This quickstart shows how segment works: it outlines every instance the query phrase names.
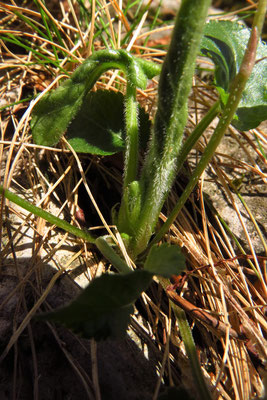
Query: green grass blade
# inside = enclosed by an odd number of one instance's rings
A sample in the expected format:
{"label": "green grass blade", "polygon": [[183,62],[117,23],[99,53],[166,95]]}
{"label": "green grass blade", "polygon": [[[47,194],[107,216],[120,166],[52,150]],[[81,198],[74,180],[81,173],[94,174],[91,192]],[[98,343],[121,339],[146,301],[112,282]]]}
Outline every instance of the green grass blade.
{"label": "green grass blade", "polygon": [[22,198],[18,196],[12,192],[0,186],[0,192],[4,197],[13,202],[22,208],[39,217],[42,218],[51,224],[56,226],[71,234],[84,240],[90,243],[95,243],[95,238],[87,232],[84,231],[72,225],[67,222],[36,206]]}

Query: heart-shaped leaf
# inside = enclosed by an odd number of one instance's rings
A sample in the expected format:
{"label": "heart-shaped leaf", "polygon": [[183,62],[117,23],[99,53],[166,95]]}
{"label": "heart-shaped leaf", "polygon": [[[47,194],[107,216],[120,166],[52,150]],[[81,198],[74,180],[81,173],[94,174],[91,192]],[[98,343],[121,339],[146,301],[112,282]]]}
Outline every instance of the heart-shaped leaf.
{"label": "heart-shaped leaf", "polygon": [[[105,90],[99,90],[96,92],[91,92],[87,94],[80,109],[67,130],[67,139],[76,152],[104,155],[109,155],[123,150],[125,146],[124,98],[123,94]],[[139,123],[141,144],[145,147],[148,140],[150,128],[150,121],[148,115],[140,106],[139,111]]]}
{"label": "heart-shaped leaf", "polygon": [[150,272],[153,274],[162,276],[167,278],[173,275],[179,275],[185,268],[185,259],[182,253],[181,254],[181,249],[177,246],[165,243],[159,246],[154,245],[151,249],[146,260],[144,267],[145,270]]}
{"label": "heart-shaped leaf", "polygon": [[133,311],[133,304],[143,290],[145,291],[152,279],[152,274],[146,271],[142,270],[123,275],[115,274],[105,274],[98,278],[95,278],[71,304],[57,311],[41,315],[36,318],[58,322],[85,338],[95,338],[95,340],[102,340],[108,338],[120,338],[126,333],[127,327],[130,321],[130,315]]}
{"label": "heart-shaped leaf", "polygon": [[[225,104],[231,83],[239,69],[240,65],[242,61],[250,34],[250,30],[240,23],[229,21],[211,21],[206,25],[201,45],[201,53],[211,58],[216,66],[215,73],[215,82],[221,97],[222,103]],[[247,130],[257,127],[262,121],[266,119],[267,111],[267,88],[266,84],[267,68],[267,47],[264,43],[260,41],[258,46],[255,66],[244,90],[236,114],[236,119],[233,120],[233,125],[242,130]]]}
{"label": "heart-shaped leaf", "polygon": [[141,270],[137,270],[124,274],[105,274],[98,278],[95,278],[71,304],[59,310],[37,316],[37,319],[54,321],[63,325],[86,338],[95,338],[95,340],[101,340],[107,338],[120,338],[126,333],[127,327],[130,321],[130,315],[133,311],[133,305],[142,292],[145,291],[151,282],[154,275],[161,275],[169,278],[172,274],[180,274],[185,266],[185,260],[177,246],[170,246],[166,244],[159,247],[155,246],[151,248],[148,259],[145,264],[145,269]]}

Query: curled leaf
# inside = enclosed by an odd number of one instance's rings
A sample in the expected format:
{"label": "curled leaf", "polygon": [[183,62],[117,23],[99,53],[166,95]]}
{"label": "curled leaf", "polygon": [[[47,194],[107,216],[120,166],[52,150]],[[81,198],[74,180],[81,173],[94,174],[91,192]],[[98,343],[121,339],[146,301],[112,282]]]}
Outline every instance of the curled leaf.
{"label": "curled leaf", "polygon": [[[240,23],[229,21],[211,21],[206,25],[201,45],[201,50],[202,54],[212,59],[216,67],[215,72],[215,82],[221,97],[222,103],[225,104],[231,83],[239,69],[241,64],[250,35],[250,30]],[[256,62],[243,94],[236,113],[236,117],[231,123],[241,130],[247,130],[257,127],[260,123],[266,119],[267,111],[267,87],[266,83],[267,69],[267,45],[260,41],[257,50]]]}
{"label": "curled leaf", "polygon": [[33,138],[34,142],[40,145],[52,146],[56,144],[67,128],[70,123],[77,114],[81,106],[86,95],[96,82],[102,73],[110,69],[120,69],[125,73],[127,80],[127,84],[144,89],[145,89],[148,79],[159,73],[160,67],[151,62],[140,60],[124,50],[106,50],[98,51],[80,65],[72,75],[70,79],[66,80],[60,87],[42,97],[33,110],[31,125]]}

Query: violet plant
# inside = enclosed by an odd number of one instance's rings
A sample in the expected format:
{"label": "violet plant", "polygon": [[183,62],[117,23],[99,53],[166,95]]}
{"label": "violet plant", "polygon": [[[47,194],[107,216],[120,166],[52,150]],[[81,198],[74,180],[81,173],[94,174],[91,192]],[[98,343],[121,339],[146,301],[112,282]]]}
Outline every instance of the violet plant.
{"label": "violet plant", "polygon": [[[139,58],[123,50],[104,50],[96,52],[90,57],[57,89],[42,97],[34,109],[31,124],[34,142],[43,145],[56,145],[66,130],[69,142],[75,151],[105,155],[124,150],[124,166],[122,198],[118,211],[113,213],[113,223],[117,225],[129,254],[140,268],[133,272],[119,254],[111,237],[96,237],[40,209],[2,187],[0,191],[5,197],[34,214],[90,243],[94,243],[119,273],[110,275],[106,274],[94,280],[68,307],[39,317],[59,322],[85,337],[98,340],[108,337],[121,337],[126,331],[135,301],[151,282],[156,274],[165,289],[170,275],[178,275],[185,267],[185,260],[178,246],[157,245],[179,213],[209,162],[226,130],[231,123],[244,130],[256,127],[266,116],[267,111],[266,88],[260,76],[267,76],[266,45],[262,43],[258,44],[266,8],[266,0],[260,0],[251,31],[238,23],[227,21],[205,23],[211,0],[184,0],[177,16],[170,46],[162,67],[157,64]],[[187,106],[198,52],[213,59],[216,66],[215,79],[220,97],[196,127],[187,140],[183,141],[183,135],[188,116]],[[160,213],[177,174],[189,152],[214,118],[220,114],[220,120],[188,184],[170,215],[159,231],[155,230]],[[141,139],[140,133],[147,122],[137,102],[136,93],[138,88],[145,89],[148,80],[160,74],[157,109],[144,162],[140,167],[138,161]],[[95,135],[88,127],[88,107],[94,109],[94,96],[103,108],[107,102],[115,103],[116,108],[123,100],[125,139],[122,134],[123,125],[115,132],[109,127],[99,137],[99,132]],[[184,313],[173,304],[174,309],[202,398],[211,398],[201,373],[192,337]],[[119,69],[124,72],[127,83],[125,96],[106,93],[89,93],[101,74],[110,69]]]}

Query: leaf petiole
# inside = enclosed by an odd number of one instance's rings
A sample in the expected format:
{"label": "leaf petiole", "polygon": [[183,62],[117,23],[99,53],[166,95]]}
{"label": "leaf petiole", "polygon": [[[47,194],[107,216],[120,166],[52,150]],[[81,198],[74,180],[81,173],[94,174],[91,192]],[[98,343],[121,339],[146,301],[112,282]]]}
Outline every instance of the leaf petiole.
{"label": "leaf petiole", "polygon": [[125,100],[125,111],[126,133],[126,146],[124,162],[124,173],[123,190],[125,190],[132,181],[136,180],[137,176],[138,157],[139,151],[138,123],[138,104],[136,98],[136,87],[129,82],[127,85],[127,90]]}
{"label": "leaf petiole", "polygon": [[207,113],[197,125],[190,135],[186,140],[182,146],[181,151],[178,158],[177,167],[177,171],[178,173],[180,169],[184,163],[190,151],[191,151],[198,140],[210,124],[219,113],[221,108],[220,107],[220,102],[218,99],[208,111]]}
{"label": "leaf petiole", "polygon": [[126,274],[132,271],[132,270],[120,257],[113,249],[108,243],[104,237],[98,237],[95,242],[96,245],[99,250],[110,263],[116,268],[118,272],[122,274]]}

